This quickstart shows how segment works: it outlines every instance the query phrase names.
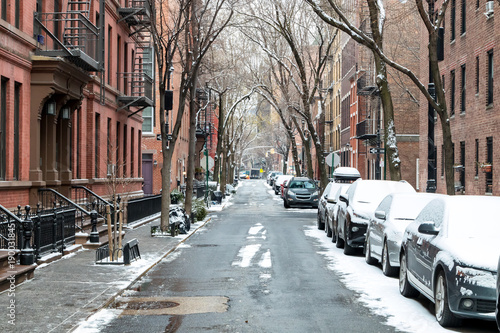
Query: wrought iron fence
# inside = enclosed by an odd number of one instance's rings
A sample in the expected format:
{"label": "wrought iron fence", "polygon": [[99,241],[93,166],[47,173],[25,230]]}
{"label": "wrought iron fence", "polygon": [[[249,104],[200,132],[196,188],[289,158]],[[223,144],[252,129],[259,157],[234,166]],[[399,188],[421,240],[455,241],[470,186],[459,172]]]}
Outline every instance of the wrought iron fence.
{"label": "wrought iron fence", "polygon": [[7,209],[0,205],[0,249],[8,249],[14,246],[16,250],[17,249],[21,249],[22,245],[22,220],[17,216],[11,212]]}
{"label": "wrought iron fence", "polygon": [[87,188],[83,186],[72,186],[71,191],[71,197],[73,201],[81,207],[88,211],[96,210],[98,217],[103,218],[107,221],[107,208],[109,205],[112,209],[112,204]]}
{"label": "wrought iron fence", "polygon": [[83,232],[85,221],[90,221],[90,212],[83,208],[73,201],[65,197],[61,194],[54,190],[49,188],[39,189],[40,210],[43,215],[47,212],[53,213],[57,209],[75,209],[74,221],[75,227]]}
{"label": "wrought iron fence", "polygon": [[149,196],[141,198],[129,200],[127,206],[127,222],[130,223],[160,212],[161,210],[161,194],[159,195]]}

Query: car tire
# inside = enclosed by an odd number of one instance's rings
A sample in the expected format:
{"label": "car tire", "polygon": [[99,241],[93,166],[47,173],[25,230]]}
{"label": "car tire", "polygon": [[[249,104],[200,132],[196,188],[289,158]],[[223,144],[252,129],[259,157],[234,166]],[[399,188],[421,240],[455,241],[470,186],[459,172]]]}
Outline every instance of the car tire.
{"label": "car tire", "polygon": [[283,202],[284,204],[284,208],[288,209],[289,207],[290,209],[290,205],[287,203],[286,198],[285,198]]}
{"label": "car tire", "polygon": [[339,232],[337,229],[336,236],[336,248],[343,248],[344,244],[344,240],[340,238],[339,233]]}
{"label": "car tire", "polygon": [[325,226],[326,236],[328,237],[332,237],[332,230],[329,225],[328,221],[325,222]]}
{"label": "car tire", "polygon": [[408,298],[414,298],[418,296],[419,294],[418,290],[416,289],[409,283],[407,275],[408,274],[407,269],[406,255],[402,252],[400,261],[399,282],[399,290],[401,295]]}
{"label": "car tire", "polygon": [[455,316],[451,311],[449,307],[447,287],[446,278],[444,271],[439,272],[434,290],[435,314],[437,320],[441,326],[446,327],[455,327],[461,325],[461,319]]}
{"label": "car tire", "polygon": [[372,265],[376,264],[377,262],[377,260],[371,256],[371,248],[370,243],[369,236],[367,235],[365,243],[365,260],[367,264]]}
{"label": "car tire", "polygon": [[384,241],[384,245],[382,255],[382,263],[381,261],[382,267],[382,271],[385,276],[392,277],[396,276],[398,272],[398,268],[396,267],[391,266],[389,258],[387,243],[387,242]]}
{"label": "car tire", "polygon": [[355,253],[355,249],[351,246],[348,244],[347,240],[346,229],[347,231],[347,226],[344,226],[344,249],[343,251],[345,255],[352,255]]}
{"label": "car tire", "polygon": [[321,217],[318,211],[317,218],[317,226],[319,230],[324,230],[325,228],[325,224],[322,222]]}

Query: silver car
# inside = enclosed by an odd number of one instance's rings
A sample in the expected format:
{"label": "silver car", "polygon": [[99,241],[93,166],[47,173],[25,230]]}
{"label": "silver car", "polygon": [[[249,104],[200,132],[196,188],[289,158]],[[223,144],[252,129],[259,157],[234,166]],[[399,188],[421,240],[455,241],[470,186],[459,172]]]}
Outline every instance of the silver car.
{"label": "silver car", "polygon": [[383,274],[387,276],[395,276],[399,271],[399,258],[402,239],[405,228],[415,219],[425,205],[431,200],[439,196],[439,194],[421,193],[391,193],[383,199],[376,209],[374,215],[370,219],[365,242],[365,259],[368,264],[372,264],[381,263]]}

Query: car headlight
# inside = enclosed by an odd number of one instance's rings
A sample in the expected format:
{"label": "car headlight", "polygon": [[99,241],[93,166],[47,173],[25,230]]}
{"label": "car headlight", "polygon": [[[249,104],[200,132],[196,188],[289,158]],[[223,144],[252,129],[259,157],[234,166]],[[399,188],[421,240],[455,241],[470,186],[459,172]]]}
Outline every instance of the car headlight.
{"label": "car headlight", "polygon": [[473,268],[468,267],[456,266],[456,276],[461,282],[488,288],[492,288],[492,289],[496,288],[496,275],[489,271]]}
{"label": "car headlight", "polygon": [[312,193],[312,196],[318,196],[319,195],[319,191],[314,191],[316,192]]}
{"label": "car headlight", "polygon": [[295,196],[295,192],[294,192],[290,190],[289,189],[287,193],[290,195]]}

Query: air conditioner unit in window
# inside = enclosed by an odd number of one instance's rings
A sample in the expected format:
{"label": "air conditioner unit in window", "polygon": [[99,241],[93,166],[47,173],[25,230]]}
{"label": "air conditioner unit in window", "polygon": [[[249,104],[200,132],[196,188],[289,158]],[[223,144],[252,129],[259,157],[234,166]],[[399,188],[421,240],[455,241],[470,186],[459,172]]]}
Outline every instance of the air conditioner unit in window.
{"label": "air conditioner unit in window", "polygon": [[494,1],[487,1],[486,4],[486,12],[484,14],[488,17],[492,16],[494,12]]}
{"label": "air conditioner unit in window", "polygon": [[108,164],[107,167],[107,175],[110,176],[114,175],[115,173],[115,164]]}

